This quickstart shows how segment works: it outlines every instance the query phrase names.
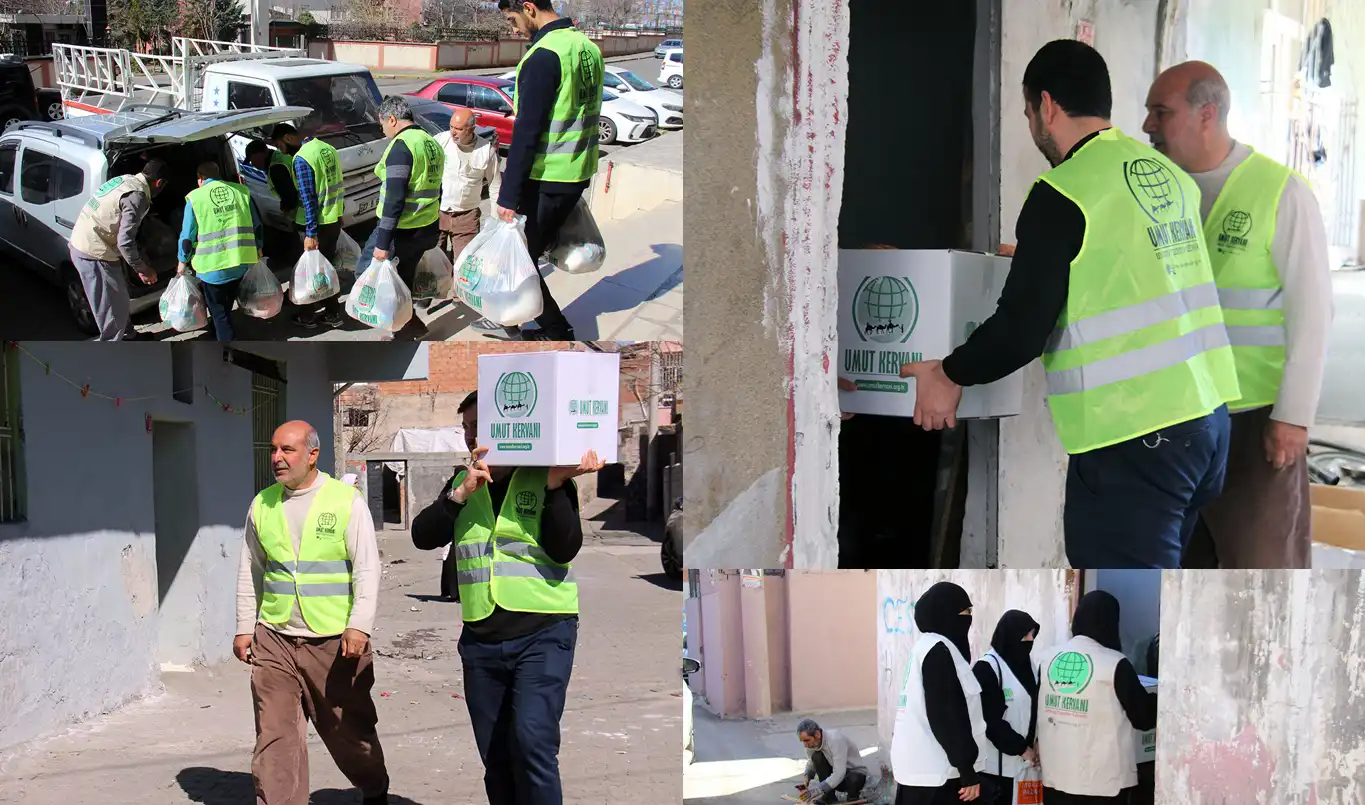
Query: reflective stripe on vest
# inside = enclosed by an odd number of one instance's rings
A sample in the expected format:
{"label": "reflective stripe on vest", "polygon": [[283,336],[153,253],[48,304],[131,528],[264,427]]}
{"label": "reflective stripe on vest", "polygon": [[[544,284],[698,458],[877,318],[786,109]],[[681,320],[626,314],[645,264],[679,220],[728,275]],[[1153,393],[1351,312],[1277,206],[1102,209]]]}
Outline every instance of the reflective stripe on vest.
{"label": "reflective stripe on vest", "polygon": [[406,166],[394,170],[393,178],[407,179],[404,208],[396,225],[399,229],[420,228],[438,222],[440,213],[439,205],[444,169],[444,148],[418,126],[412,124],[392,139],[374,170],[381,182],[378,212],[382,216],[385,209],[388,173],[387,160],[389,152],[397,141],[402,141],[411,153],[414,165],[409,170]]}
{"label": "reflective stripe on vest", "polygon": [[1061,443],[1073,455],[1111,445],[1207,414],[1238,395],[1232,352],[1198,219],[1200,196],[1197,184],[1162,155],[1111,128],[1094,137],[1067,160],[1041,178],[1079,206],[1087,221],[1083,248],[1071,265],[1067,304],[1043,356],[1051,411]]}
{"label": "reflective stripe on vest", "polygon": [[[600,155],[599,147],[604,65],[600,49],[582,33],[571,27],[548,32],[526,52],[517,69],[518,77],[522,65],[535,51],[543,49],[555,53],[560,61],[561,78],[547,131],[541,138],[530,176],[534,180],[572,183],[590,180],[596,172]],[[519,106],[520,91],[514,93],[514,113]]]}
{"label": "reflective stripe on vest", "polygon": [[[331,224],[341,220],[344,209],[344,184],[339,155],[335,148],[318,139],[312,139],[303,144],[297,155],[309,165],[313,174],[317,194],[319,225]],[[295,217],[296,223],[301,226],[306,225],[306,214],[301,201]]]}
{"label": "reflective stripe on vest", "polygon": [[[540,520],[543,509],[548,473],[547,468],[519,468],[514,471],[500,511],[495,515],[487,486],[481,488],[462,508],[455,524],[453,556],[459,586],[463,620],[479,621],[492,614],[495,606],[512,611],[576,615],[578,611],[577,583],[571,565],[554,563],[539,545]],[[463,482],[466,473],[461,472],[454,481],[455,487]]]}
{"label": "reflective stripe on vest", "polygon": [[352,564],[345,537],[356,489],[319,472],[323,484],[316,492],[303,526],[298,557],[295,552],[283,510],[283,485],[275,484],[260,493],[253,503],[253,524],[266,557],[260,619],[268,623],[285,624],[291,619],[296,603],[309,629],[321,635],[341,634],[347,627],[353,601],[352,584]]}
{"label": "reflective stripe on vest", "polygon": [[201,277],[217,272],[255,263],[259,260],[251,211],[249,189],[239,184],[217,180],[209,182],[189,193],[186,197],[195,215],[198,234],[192,266]]}
{"label": "reflective stripe on vest", "polygon": [[1241,396],[1229,404],[1230,410],[1245,410],[1275,403],[1284,371],[1286,338],[1283,313],[1281,280],[1271,252],[1280,201],[1292,171],[1262,154],[1254,153],[1233,170],[1205,220],[1204,233],[1233,349]]}

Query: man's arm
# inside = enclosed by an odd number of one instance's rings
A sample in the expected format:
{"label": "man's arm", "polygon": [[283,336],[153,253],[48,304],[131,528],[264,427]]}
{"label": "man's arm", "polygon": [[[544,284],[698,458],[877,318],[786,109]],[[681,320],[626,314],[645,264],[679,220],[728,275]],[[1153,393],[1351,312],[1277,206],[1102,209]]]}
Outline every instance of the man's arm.
{"label": "man's arm", "polygon": [[516,211],[521,200],[520,195],[529,177],[542,137],[548,129],[560,79],[560,64],[558,56],[548,49],[534,51],[521,67],[517,79],[517,117],[509,147],[507,167],[497,200],[498,206]]}
{"label": "man's arm", "polygon": [[406,202],[407,185],[413,168],[413,157],[406,144],[401,141],[395,141],[386,160],[386,178],[384,186],[384,203],[376,230],[376,248],[386,251],[392,251],[395,233]]}
{"label": "man's arm", "polygon": [[1325,361],[1334,310],[1330,265],[1325,227],[1318,203],[1310,187],[1298,176],[1291,176],[1282,194],[1271,251],[1282,284],[1286,339],[1286,356],[1283,377],[1271,416],[1276,421],[1306,427],[1314,424],[1325,368]]}
{"label": "man's arm", "polygon": [[373,520],[365,501],[358,493],[354,497],[346,533],[348,554],[352,562],[352,583],[353,603],[347,627],[371,636],[377,610],[377,600],[382,572]]}
{"label": "man's arm", "polygon": [[307,161],[299,157],[295,157],[294,162],[295,174],[298,180],[299,196],[305,215],[305,237],[316,238],[320,219],[319,202],[316,180],[316,175]]}
{"label": "man's arm", "polygon": [[150,208],[150,199],[142,192],[131,192],[120,198],[120,224],[117,247],[125,262],[134,269],[149,267],[137,240],[141,224]]}
{"label": "man's arm", "polygon": [[192,260],[197,242],[197,224],[192,205],[186,202],[184,209],[183,222],[178,251],[179,262],[188,265]]}
{"label": "man's arm", "polygon": [[237,635],[249,635],[254,633],[263,587],[264,557],[251,515],[249,511],[244,531],[244,539],[239,566],[239,572],[237,594]]}
{"label": "man's arm", "polygon": [[925,656],[922,666],[926,714],[933,736],[944,750],[952,765],[959,771],[961,787],[969,787],[979,783],[974,767],[978,750],[971,728],[970,714],[951,654],[944,644],[933,646]]}
{"label": "man's arm", "polygon": [[576,485],[567,481],[559,488],[546,491],[541,519],[540,545],[550,559],[560,564],[567,564],[573,561],[582,546],[583,536]]}
{"label": "man's arm", "polygon": [[299,203],[299,194],[287,168],[283,165],[273,162],[269,167],[269,177],[271,184],[280,200],[280,208],[282,212],[291,213],[296,209]]}
{"label": "man's arm", "polygon": [[1141,731],[1147,731],[1155,728],[1157,724],[1157,694],[1147,692],[1130,662],[1125,658],[1119,662],[1115,670],[1115,694],[1133,727]]}
{"label": "man's arm", "polygon": [[249,199],[249,207],[253,225],[253,230],[256,247],[260,258],[264,260],[264,242],[262,218],[256,203],[254,199]]}
{"label": "man's arm", "polygon": [[414,546],[420,550],[432,550],[444,547],[453,541],[455,522],[464,506],[450,499],[449,494],[454,487],[459,474],[458,470],[441,490],[434,502],[424,509],[414,518],[411,532],[411,536]]}
{"label": "man's arm", "polygon": [[1004,378],[1042,355],[1067,301],[1071,263],[1079,253],[1085,236],[1085,218],[1078,206],[1041,180],[1034,185],[1020,213],[1016,229],[1016,250],[995,314],[979,325],[966,342],[943,360],[942,369],[949,379],[961,386],[983,385]]}

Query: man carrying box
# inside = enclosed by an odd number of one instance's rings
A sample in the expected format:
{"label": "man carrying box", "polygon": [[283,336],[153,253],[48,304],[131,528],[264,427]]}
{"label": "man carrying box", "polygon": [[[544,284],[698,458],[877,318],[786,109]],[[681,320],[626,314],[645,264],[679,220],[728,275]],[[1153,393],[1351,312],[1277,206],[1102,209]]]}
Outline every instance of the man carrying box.
{"label": "man carrying box", "polygon": [[583,535],[574,478],[600,470],[605,464],[590,449],[577,467],[489,467],[483,460],[489,449],[478,445],[478,398],[475,390],[458,407],[472,464],[456,473],[437,499],[413,519],[412,540],[418,550],[435,550],[453,542],[463,626],[458,646],[463,666],[466,700],[484,770],[488,802],[557,805],[563,801],[558,762],[560,730],[578,631],[578,587],[570,564],[581,548]]}
{"label": "man carrying box", "polygon": [[1070,455],[1063,526],[1068,560],[1077,568],[1178,568],[1200,510],[1222,492],[1229,443],[1228,403],[1240,397],[1233,357],[1202,232],[1199,186],[1166,157],[1120,132],[1109,123],[1112,101],[1107,65],[1095,49],[1075,40],[1057,40],[1041,48],[1024,73],[1023,92],[1033,140],[1054,167],[1035,184],[1018,217],[1016,254],[996,312],[946,359],[904,364],[901,376],[916,378],[916,423],[931,430],[954,426],[963,386],[999,381],[1041,355],[1047,379],[1048,405],[1062,445]]}

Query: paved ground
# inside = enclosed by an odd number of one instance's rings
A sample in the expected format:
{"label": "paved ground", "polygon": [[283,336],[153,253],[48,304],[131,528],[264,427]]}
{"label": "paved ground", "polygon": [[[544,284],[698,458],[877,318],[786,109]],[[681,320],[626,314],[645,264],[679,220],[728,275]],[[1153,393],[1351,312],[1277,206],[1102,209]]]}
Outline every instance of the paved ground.
{"label": "paved ground", "polygon": [[[693,707],[695,759],[683,772],[683,798],[691,805],[779,805],[783,794],[796,794],[794,786],[801,781],[806,755],[796,735],[796,726],[802,717],[810,715],[823,727],[840,729],[853,738],[868,759],[864,762],[871,767],[877,743],[876,713],[872,710],[819,714],[787,714],[764,720],[720,720],[698,703]],[[868,770],[874,782],[880,773],[875,767]]]}
{"label": "paved ground", "polygon": [[[580,577],[582,623],[563,731],[561,756],[566,803],[663,803],[678,802],[681,710],[678,661],[680,590],[660,575],[656,529],[636,529],[599,518],[587,523],[591,535],[575,566]],[[253,730],[247,668],[234,662],[190,673],[165,674],[166,693],[94,720],[60,736],[0,757],[0,801],[40,805],[204,803],[208,805],[239,805],[253,801],[249,769]],[[459,606],[432,598],[439,590],[439,554],[413,550],[406,532],[385,532],[380,540],[385,565],[379,623],[375,634],[381,736],[389,763],[394,805],[440,805],[484,802],[482,771],[465,708],[456,642],[460,631]],[[314,805],[359,802],[314,735],[309,746]]]}

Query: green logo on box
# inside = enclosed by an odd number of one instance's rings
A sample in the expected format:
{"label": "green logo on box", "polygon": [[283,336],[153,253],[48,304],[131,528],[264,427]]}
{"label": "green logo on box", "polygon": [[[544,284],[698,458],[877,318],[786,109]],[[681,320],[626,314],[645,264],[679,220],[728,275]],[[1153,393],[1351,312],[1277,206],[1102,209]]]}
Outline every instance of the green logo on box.
{"label": "green logo on box", "polygon": [[864,278],[855,292],[851,314],[853,322],[861,340],[885,344],[906,342],[916,326],[919,312],[917,295],[909,278],[884,275]]}
{"label": "green logo on box", "polygon": [[509,372],[500,376],[495,386],[495,404],[499,415],[508,418],[522,418],[529,417],[533,411],[537,402],[537,385],[532,375],[525,372]]}

